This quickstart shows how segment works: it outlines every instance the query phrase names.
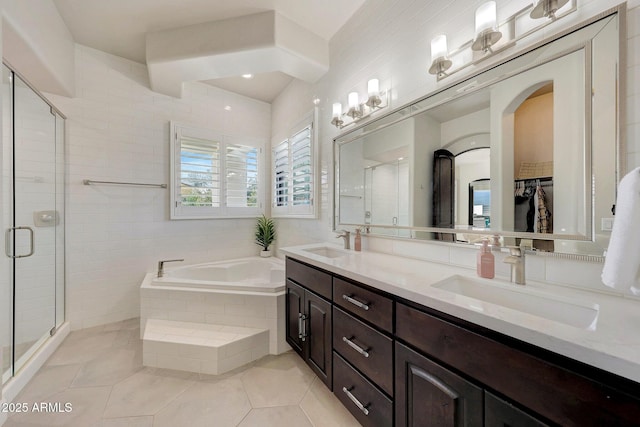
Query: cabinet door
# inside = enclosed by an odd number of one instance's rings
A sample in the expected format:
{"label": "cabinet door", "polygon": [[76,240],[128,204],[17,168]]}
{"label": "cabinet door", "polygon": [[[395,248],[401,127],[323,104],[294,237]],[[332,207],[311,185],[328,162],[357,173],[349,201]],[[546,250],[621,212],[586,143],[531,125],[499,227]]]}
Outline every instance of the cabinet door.
{"label": "cabinet door", "polygon": [[485,427],[544,427],[548,425],[540,421],[527,414],[510,404],[502,400],[488,392],[485,392]]}
{"label": "cabinet door", "polygon": [[303,342],[301,338],[301,321],[300,317],[304,312],[304,289],[287,279],[286,284],[286,341],[292,348],[302,356],[303,356]]}
{"label": "cabinet door", "polygon": [[482,389],[472,384],[450,371],[423,356],[396,342],[396,388],[395,395],[396,417],[396,426],[443,426],[467,427],[483,425],[483,393]]}
{"label": "cabinet door", "polygon": [[313,293],[306,290],[305,295],[305,311],[307,316],[305,328],[306,335],[305,348],[305,358],[312,369],[329,388],[332,389],[332,362],[331,358],[332,344],[332,323],[331,304]]}

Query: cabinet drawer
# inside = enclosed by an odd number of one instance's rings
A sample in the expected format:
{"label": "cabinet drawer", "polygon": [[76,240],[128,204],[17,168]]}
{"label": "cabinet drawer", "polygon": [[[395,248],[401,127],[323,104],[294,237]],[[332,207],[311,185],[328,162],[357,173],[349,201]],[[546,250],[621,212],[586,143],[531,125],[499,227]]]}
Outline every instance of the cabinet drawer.
{"label": "cabinet drawer", "polygon": [[308,266],[290,258],[286,258],[286,277],[311,290],[321,296],[330,300],[332,296],[332,276],[327,273],[310,266]]}
{"label": "cabinet drawer", "polygon": [[355,284],[345,281],[341,279],[335,278],[333,285],[334,289],[333,293],[334,297],[334,303],[348,311],[383,329],[388,332],[392,332],[393,312],[393,301],[389,298],[363,288]]}
{"label": "cabinet drawer", "polygon": [[548,419],[563,426],[611,426],[636,425],[640,416],[640,403],[638,399],[534,356],[402,304],[396,304],[396,336],[439,360],[451,366]]}
{"label": "cabinet drawer", "polygon": [[389,338],[334,306],[333,311],[333,348],[343,357],[388,394],[393,396],[393,341]]}
{"label": "cabinet drawer", "polygon": [[364,427],[372,426],[387,427],[393,425],[393,405],[392,401],[347,363],[344,359],[334,352],[333,360],[334,362],[334,394]]}

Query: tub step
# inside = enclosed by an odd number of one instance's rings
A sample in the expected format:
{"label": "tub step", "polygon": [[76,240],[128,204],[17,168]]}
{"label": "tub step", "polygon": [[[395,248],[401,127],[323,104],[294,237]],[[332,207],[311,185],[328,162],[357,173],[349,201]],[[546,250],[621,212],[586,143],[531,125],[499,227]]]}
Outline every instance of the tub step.
{"label": "tub step", "polygon": [[263,357],[269,353],[269,329],[264,329],[210,324],[153,319],[148,319],[146,325],[143,338],[143,362],[144,366],[170,369],[215,375],[224,373]]}

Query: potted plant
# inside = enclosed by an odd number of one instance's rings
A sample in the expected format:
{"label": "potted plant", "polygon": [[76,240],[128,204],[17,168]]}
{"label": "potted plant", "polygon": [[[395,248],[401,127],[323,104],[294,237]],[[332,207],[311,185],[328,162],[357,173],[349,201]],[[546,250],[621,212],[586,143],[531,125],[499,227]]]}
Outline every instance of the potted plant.
{"label": "potted plant", "polygon": [[260,253],[260,257],[271,257],[271,252],[269,247],[276,237],[276,233],[275,224],[272,218],[268,218],[264,215],[263,215],[257,219],[255,235],[255,242],[264,249]]}

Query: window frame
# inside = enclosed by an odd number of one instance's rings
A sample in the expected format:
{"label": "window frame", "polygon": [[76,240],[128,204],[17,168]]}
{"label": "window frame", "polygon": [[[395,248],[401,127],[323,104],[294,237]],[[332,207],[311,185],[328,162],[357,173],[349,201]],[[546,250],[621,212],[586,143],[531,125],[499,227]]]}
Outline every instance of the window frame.
{"label": "window frame", "polygon": [[[264,214],[264,154],[265,140],[257,138],[227,135],[217,131],[170,121],[170,196],[170,220],[251,218]],[[185,134],[191,137],[219,142],[219,170],[220,206],[216,207],[210,206],[184,206],[181,202],[181,188],[180,173],[182,169],[180,136]],[[232,145],[237,145],[256,148],[257,174],[256,178],[257,190],[257,207],[239,207],[227,206],[228,200],[228,184],[226,171],[228,166],[227,157],[227,149]]]}
{"label": "window frame", "polygon": [[[286,138],[281,138],[272,143],[271,156],[271,177],[270,181],[271,199],[271,216],[277,218],[286,218],[317,219],[318,205],[317,201],[319,182],[317,171],[318,167],[317,120],[317,108],[314,111],[308,114],[295,126],[290,129]],[[310,204],[306,205],[293,205],[293,176],[292,148],[290,142],[295,136],[302,132],[309,127],[309,131],[310,173],[311,177],[310,196]],[[281,185],[281,181],[277,181],[276,152],[285,142],[287,145],[287,151],[286,188],[289,190],[287,194],[288,198],[286,205],[277,206],[277,200],[278,195],[277,190],[279,185]]]}

